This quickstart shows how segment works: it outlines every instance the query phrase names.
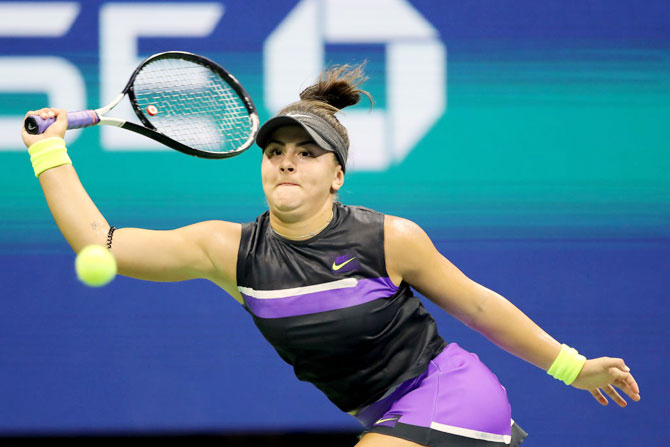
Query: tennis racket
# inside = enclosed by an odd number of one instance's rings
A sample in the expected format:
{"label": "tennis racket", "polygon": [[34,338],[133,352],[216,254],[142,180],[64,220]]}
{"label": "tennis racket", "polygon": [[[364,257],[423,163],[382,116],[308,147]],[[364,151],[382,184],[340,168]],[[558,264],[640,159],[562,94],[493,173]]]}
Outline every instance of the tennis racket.
{"label": "tennis racket", "polygon": [[[68,129],[76,129],[101,124],[119,127],[138,133],[186,154],[204,158],[226,158],[238,155],[253,144],[259,125],[259,119],[254,104],[246,91],[232,75],[211,60],[188,52],[170,51],[150,56],[137,67],[120,95],[109,104],[99,109],[71,112],[67,113]],[[127,95],[135,113],[143,125],[104,115],[115,107]],[[41,134],[54,122],[56,118],[44,119],[38,116],[32,115],[25,119],[24,126],[29,134]]]}

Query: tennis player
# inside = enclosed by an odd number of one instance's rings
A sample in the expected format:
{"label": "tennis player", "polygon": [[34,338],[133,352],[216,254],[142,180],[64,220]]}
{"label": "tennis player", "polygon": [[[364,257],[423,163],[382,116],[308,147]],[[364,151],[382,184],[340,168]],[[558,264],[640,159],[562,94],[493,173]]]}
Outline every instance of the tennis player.
{"label": "tennis player", "polygon": [[242,304],[264,336],[293,368],[298,379],[312,382],[339,408],[357,418],[365,429],[357,447],[430,446],[518,446],[527,434],[513,420],[505,388],[479,358],[452,341],[447,343],[438,333],[435,321],[412,292],[412,287],[495,344],[573,387],[587,391],[604,406],[609,398],[622,407],[628,405],[616,389],[620,389],[634,401],[640,400],[639,387],[622,359],[604,357],[588,359],[552,338],[505,298],[469,279],[436,250],[427,234],[413,222],[365,208],[340,204],[336,195],[344,184],[349,144],[347,132],[335,116],[338,111],[359,101],[367,93],[359,88],[365,77],[361,67],[339,66],[324,72],[317,82],[299,94],[301,100],[286,107],[261,127],[256,143],[262,148],[261,180],[269,209],[252,223],[242,224],[214,220],[166,231],[111,227],[86,193],[66,153],[63,138],[67,123],[64,110],[48,109],[28,112],[58,119],[42,136],[22,135],[31,153],[50,151],[57,155],[33,157],[35,171],[57,225],[76,253],[88,244],[106,244],[113,251],[121,275],[153,281],[174,281],[202,278],[212,280]]}

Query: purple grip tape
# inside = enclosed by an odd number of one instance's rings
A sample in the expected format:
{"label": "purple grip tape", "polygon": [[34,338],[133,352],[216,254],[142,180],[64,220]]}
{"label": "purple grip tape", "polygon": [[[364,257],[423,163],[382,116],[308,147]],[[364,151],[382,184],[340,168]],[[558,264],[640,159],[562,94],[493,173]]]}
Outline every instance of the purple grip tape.
{"label": "purple grip tape", "polygon": [[[96,112],[92,110],[86,110],[84,111],[68,112],[67,115],[68,125],[68,129],[76,129],[91,126],[97,124],[100,119]],[[40,116],[32,115],[25,119],[25,129],[30,134],[41,134],[45,132],[48,127],[57,120],[54,118],[42,119]]]}

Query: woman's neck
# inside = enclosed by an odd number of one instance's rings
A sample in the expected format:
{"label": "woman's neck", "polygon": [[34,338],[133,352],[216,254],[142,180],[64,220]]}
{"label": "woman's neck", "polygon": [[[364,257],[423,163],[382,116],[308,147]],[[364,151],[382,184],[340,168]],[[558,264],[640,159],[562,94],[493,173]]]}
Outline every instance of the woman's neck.
{"label": "woman's neck", "polygon": [[280,236],[292,240],[306,240],[318,234],[326,228],[332,220],[333,216],[333,204],[329,203],[316,213],[306,218],[290,219],[289,216],[281,216],[270,212],[270,222],[272,230]]}

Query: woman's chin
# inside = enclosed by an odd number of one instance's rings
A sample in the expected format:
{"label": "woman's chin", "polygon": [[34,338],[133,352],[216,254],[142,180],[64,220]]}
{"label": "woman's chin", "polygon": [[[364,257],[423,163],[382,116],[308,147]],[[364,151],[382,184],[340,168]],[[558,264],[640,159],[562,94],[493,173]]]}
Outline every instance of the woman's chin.
{"label": "woman's chin", "polygon": [[280,198],[276,199],[271,203],[271,207],[277,212],[284,213],[289,213],[298,209],[299,209],[302,204],[303,203],[295,198],[283,197],[285,198]]}

